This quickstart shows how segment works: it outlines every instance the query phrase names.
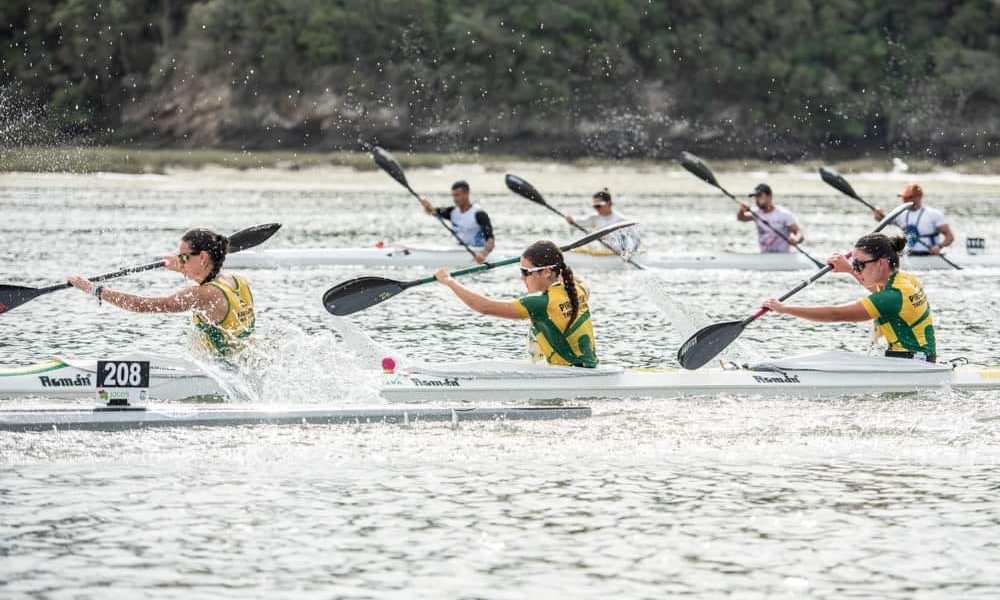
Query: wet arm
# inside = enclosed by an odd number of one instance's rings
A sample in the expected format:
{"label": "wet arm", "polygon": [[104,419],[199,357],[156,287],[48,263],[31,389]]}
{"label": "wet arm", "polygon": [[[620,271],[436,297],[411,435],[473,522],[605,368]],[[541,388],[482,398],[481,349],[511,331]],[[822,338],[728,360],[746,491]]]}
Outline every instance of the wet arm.
{"label": "wet arm", "polygon": [[782,305],[776,312],[782,313],[812,321],[823,322],[859,322],[868,321],[872,319],[860,301],[847,304],[832,306],[818,306],[806,307]]}
{"label": "wet arm", "polygon": [[473,310],[481,314],[510,319],[520,319],[522,318],[511,301],[498,301],[485,297],[462,285],[453,279],[448,278],[441,282],[448,287],[463,303]]}

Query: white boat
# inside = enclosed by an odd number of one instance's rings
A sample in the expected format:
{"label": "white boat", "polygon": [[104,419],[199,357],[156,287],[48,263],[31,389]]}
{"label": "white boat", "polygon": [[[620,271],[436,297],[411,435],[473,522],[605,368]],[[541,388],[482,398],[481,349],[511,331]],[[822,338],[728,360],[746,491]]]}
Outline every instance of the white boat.
{"label": "white boat", "polygon": [[[226,257],[226,267],[235,269],[328,266],[395,267],[421,267],[430,268],[467,266],[474,264],[466,251],[452,248],[421,249],[398,246],[381,248],[293,248],[246,251]],[[814,270],[816,266],[800,253],[750,254],[725,253],[710,255],[683,255],[651,252],[635,254],[632,258],[646,267],[664,269],[728,269],[771,271]],[[630,268],[618,256],[583,252],[569,252],[566,258],[571,267],[580,269],[611,270]],[[964,268],[1000,268],[1000,254],[978,254],[974,255],[955,253],[947,256]],[[914,270],[954,269],[951,265],[935,256],[915,256],[904,259],[903,268]],[[508,250],[495,250],[493,256],[516,256],[519,250]]]}
{"label": "white boat", "polygon": [[576,419],[591,417],[591,408],[578,406],[510,407],[459,407],[409,406],[404,408],[382,407],[347,407],[335,405],[284,406],[268,405],[204,405],[164,404],[139,407],[88,407],[77,405],[50,405],[0,409],[0,431],[118,430],[156,427],[273,425],[373,424],[377,423],[407,425],[422,422],[446,422],[457,423],[467,421]]}
{"label": "white boat", "polygon": [[[0,367],[0,398],[40,397],[45,398],[91,398],[97,401],[97,359],[73,359],[58,358],[45,362],[26,366]],[[225,394],[216,381],[193,363],[184,360],[132,353],[115,359],[149,362],[149,380],[148,399],[179,400],[203,397],[225,398]]]}
{"label": "white boat", "polygon": [[863,356],[845,352],[824,352],[816,354],[773,361],[746,368],[687,370],[673,369],[625,369],[618,367],[601,367],[594,369],[527,364],[508,361],[489,361],[405,367],[386,375],[381,396],[393,402],[446,401],[495,401],[643,397],[662,398],[724,393],[826,396],[949,389],[963,390],[1000,389],[1000,368],[934,364],[908,359]]}
{"label": "white boat", "polygon": [[[380,395],[390,402],[438,402],[572,400],[591,398],[672,397],[721,393],[824,395],[916,391],[948,388],[960,390],[1000,389],[1000,368],[931,364],[915,360],[865,356],[843,352],[828,352],[773,361],[747,368],[687,370],[675,369],[626,369],[610,366],[587,369],[532,364],[513,361],[482,361],[404,366],[385,374]],[[0,369],[0,397],[83,398],[97,399],[96,360],[74,360],[58,359],[40,365]],[[224,398],[225,394],[214,379],[189,362],[144,356],[132,360],[150,360],[149,400],[181,400],[206,397]]]}

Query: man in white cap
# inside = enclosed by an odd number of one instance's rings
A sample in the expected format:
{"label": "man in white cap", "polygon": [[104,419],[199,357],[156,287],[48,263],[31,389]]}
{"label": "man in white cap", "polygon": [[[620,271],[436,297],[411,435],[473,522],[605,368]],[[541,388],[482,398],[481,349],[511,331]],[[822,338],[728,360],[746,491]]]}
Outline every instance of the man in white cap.
{"label": "man in white cap", "polygon": [[[748,196],[754,198],[758,210],[754,212],[748,204],[742,202],[736,218],[743,222],[756,221],[760,251],[764,253],[787,253],[791,251],[790,243],[796,246],[803,241],[804,237],[797,222],[795,215],[788,210],[774,204],[772,190],[767,184],[761,183]],[[766,221],[769,227],[759,221]]]}
{"label": "man in white cap", "polygon": [[[900,195],[903,202],[913,202],[911,209],[896,217],[894,224],[901,228],[907,239],[907,251],[909,255],[920,256],[935,254],[940,254],[943,248],[950,245],[954,242],[954,235],[948,224],[942,211],[922,204],[923,189],[917,184],[908,184]],[[875,221],[881,221],[886,214],[879,208],[874,211]]]}

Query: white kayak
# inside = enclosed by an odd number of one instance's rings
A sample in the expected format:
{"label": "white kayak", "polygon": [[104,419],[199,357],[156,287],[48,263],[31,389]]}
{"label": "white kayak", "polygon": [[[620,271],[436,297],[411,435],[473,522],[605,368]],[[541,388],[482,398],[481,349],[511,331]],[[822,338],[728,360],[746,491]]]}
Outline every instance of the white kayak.
{"label": "white kayak", "polygon": [[[45,398],[91,398],[97,401],[97,359],[72,359],[58,358],[45,362],[26,366],[0,367],[0,398],[40,397]],[[225,393],[214,379],[193,363],[185,360],[132,353],[126,356],[113,357],[117,359],[149,362],[149,377],[148,398],[162,400],[180,400],[203,397],[224,398]]]}
{"label": "white kayak", "polygon": [[[413,364],[385,374],[380,395],[392,402],[575,400],[589,398],[671,397],[724,393],[823,395],[918,391],[945,388],[964,390],[1000,389],[1000,367],[953,366],[949,364],[931,364],[915,360],[865,356],[843,352],[825,352],[819,354],[776,360],[749,368],[685,370],[675,369],[627,369],[611,366],[588,369],[531,364],[514,361],[481,361],[440,364]],[[96,360],[60,359],[28,367],[0,368],[0,398],[52,398],[97,399]],[[215,380],[192,363],[178,360],[132,355],[131,360],[150,360],[149,400],[179,400],[226,396]]]}
{"label": "white kayak", "polygon": [[[227,257],[226,266],[233,269],[326,266],[395,267],[460,267],[474,264],[466,251],[454,248],[424,249],[400,247],[379,248],[302,248],[268,249],[241,252]],[[633,255],[634,260],[650,268],[703,270],[710,269],[726,269],[772,271],[809,270],[816,269],[815,265],[800,253],[748,254],[726,253],[710,255],[683,255],[651,252]],[[575,269],[614,270],[628,267],[618,256],[585,252],[571,252],[566,254],[569,265]],[[964,268],[1000,268],[1000,254],[983,254],[971,255],[955,253],[947,256]],[[903,268],[913,270],[954,269],[941,258],[932,256],[914,256],[904,258]],[[494,251],[493,256],[516,256],[519,250],[501,250]]]}
{"label": "white kayak", "polygon": [[891,392],[913,392],[946,388],[962,390],[1000,389],[1000,368],[934,364],[908,359],[863,356],[845,352],[825,352],[816,354],[773,361],[748,368],[686,370],[674,369],[625,369],[618,367],[601,367],[594,369],[527,364],[509,361],[489,361],[404,367],[386,375],[381,395],[388,400],[398,402],[441,401],[492,401],[646,397],[661,398],[724,393],[826,396]]}

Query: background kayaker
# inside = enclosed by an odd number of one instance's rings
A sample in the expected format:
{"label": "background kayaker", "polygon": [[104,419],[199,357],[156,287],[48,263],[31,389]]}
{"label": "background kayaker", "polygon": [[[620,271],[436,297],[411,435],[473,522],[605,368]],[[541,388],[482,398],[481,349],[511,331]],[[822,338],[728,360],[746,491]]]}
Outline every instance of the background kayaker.
{"label": "background kayaker", "polygon": [[[907,253],[916,256],[924,256],[934,254],[940,254],[943,248],[952,244],[954,240],[954,235],[942,211],[922,204],[923,192],[921,187],[916,184],[908,184],[900,195],[904,202],[912,202],[911,209],[896,217],[893,223],[902,229],[907,241]],[[880,221],[884,218],[885,214],[881,208],[877,208],[873,213],[876,221]]]}
{"label": "background kayaker", "polygon": [[439,269],[435,275],[438,281],[452,290],[459,299],[476,312],[487,315],[511,319],[530,319],[529,354],[533,362],[546,361],[550,364],[593,368],[598,364],[593,327],[588,305],[589,291],[582,283],[576,281],[572,270],[565,264],[563,254],[555,244],[549,241],[539,241],[527,248],[521,256],[520,265],[521,277],[528,293],[515,301],[489,299],[467,288],[452,278],[446,268]]}
{"label": "background kayaker", "polygon": [[465,180],[459,180],[452,185],[451,190],[454,206],[434,208],[426,198],[420,196],[419,200],[427,213],[450,221],[453,229],[463,242],[476,250],[475,259],[477,263],[483,263],[494,248],[495,244],[493,228],[488,214],[479,206],[470,201],[470,186]]}
{"label": "background kayaker", "polygon": [[[772,190],[769,185],[762,183],[757,185],[753,191],[747,195],[754,198],[757,209],[756,214],[759,219],[765,221],[791,241],[795,246],[805,240],[796,219],[792,212],[774,203]],[[759,248],[761,253],[787,253],[792,251],[789,244],[772,230],[759,222],[751,215],[752,209],[747,203],[741,203],[737,215],[737,220],[743,222],[754,221],[757,228]]]}
{"label": "background kayaker", "polygon": [[890,357],[914,358],[936,362],[936,345],[932,314],[928,300],[920,282],[914,275],[898,270],[900,252],[905,248],[906,238],[899,236],[889,237],[878,232],[861,237],[855,244],[850,261],[840,254],[828,260],[836,272],[852,273],[859,283],[872,293],[852,303],[835,306],[798,307],[786,305],[773,298],[766,301],[763,306],[775,312],[821,322],[855,322],[875,320],[878,334],[887,340],[889,347],[885,354]]}
{"label": "background kayaker", "polygon": [[[606,187],[592,196],[592,204],[595,213],[575,217],[570,215],[565,216],[566,222],[571,225],[576,224],[590,231],[595,231],[611,225],[630,220],[614,209],[612,197]],[[617,250],[631,253],[637,250],[641,242],[638,227],[630,227],[622,235],[610,235],[603,241]],[[596,242],[587,246],[588,251],[603,254],[608,254],[609,250]]]}
{"label": "background kayaker", "polygon": [[227,274],[221,270],[228,252],[228,237],[206,229],[192,229],[182,236],[177,252],[164,257],[164,268],[180,273],[197,284],[187,287],[167,296],[149,297],[111,290],[104,286],[94,284],[82,276],[69,277],[69,283],[84,292],[95,296],[99,304],[105,302],[126,310],[139,313],[192,312],[192,318],[201,346],[215,357],[228,357],[241,351],[255,329],[255,313],[252,292],[246,280],[239,276]]}

